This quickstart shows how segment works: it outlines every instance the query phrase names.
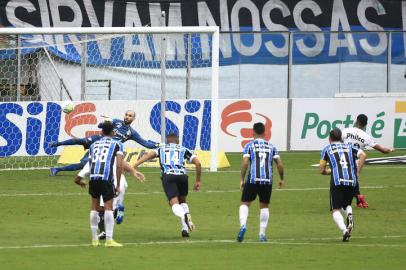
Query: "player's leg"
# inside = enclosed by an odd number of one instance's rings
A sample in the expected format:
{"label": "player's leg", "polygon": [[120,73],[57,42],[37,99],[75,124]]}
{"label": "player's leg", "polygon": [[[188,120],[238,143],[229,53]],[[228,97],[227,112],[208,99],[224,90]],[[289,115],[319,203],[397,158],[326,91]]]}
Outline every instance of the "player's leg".
{"label": "player's leg", "polygon": [[51,167],[50,170],[51,176],[55,176],[61,171],[74,171],[81,170],[85,165],[88,161],[88,152],[86,152],[82,158],[79,163],[67,165],[68,166],[58,167]]}
{"label": "player's leg", "polygon": [[346,206],[344,209],[346,215],[347,227],[347,231],[350,237],[354,229],[354,219],[353,215],[352,206],[351,206],[354,195],[356,191],[356,188],[352,187],[346,187],[346,192],[344,195],[344,202],[343,202]]}
{"label": "player's leg", "polygon": [[249,208],[252,201],[254,201],[257,195],[257,189],[255,184],[246,183],[244,186],[242,193],[240,206],[239,208],[239,212],[240,228],[239,232],[237,236],[237,241],[242,242],[247,228],[247,221],[249,213]]}
{"label": "player's leg", "polygon": [[115,214],[116,223],[119,224],[120,224],[123,222],[124,218],[124,200],[125,192],[128,186],[128,184],[124,175],[122,175],[120,181],[120,193],[114,199],[113,205],[113,209]]}
{"label": "player's leg", "polygon": [[92,246],[96,247],[97,246],[99,245],[98,235],[97,234],[98,224],[100,220],[99,215],[98,208],[99,210],[99,190],[96,183],[94,181],[90,181],[89,184],[89,193],[91,196],[91,203],[90,220],[90,224],[92,239]]}
{"label": "player's leg", "polygon": [[108,181],[101,181],[99,182],[103,182],[103,192],[102,194],[104,202],[104,206],[105,212],[104,217],[106,236],[106,241],[105,246],[108,247],[121,247],[122,245],[118,243],[113,240],[114,225],[115,221],[114,222],[113,205],[113,199],[115,194],[114,185],[112,182]]}
{"label": "player's leg", "polygon": [[364,195],[360,193],[360,188],[359,183],[357,180],[357,185],[355,187],[355,193],[354,195],[357,201],[357,207],[360,208],[368,208],[369,205],[365,198],[365,195]]}
{"label": "player's leg", "polygon": [[266,230],[268,225],[269,215],[269,207],[272,191],[272,186],[270,185],[261,185],[257,188],[259,189],[258,196],[259,194],[260,206],[260,224],[259,237],[259,241],[263,242],[267,242],[266,235]]}
{"label": "player's leg", "polygon": [[187,227],[187,225],[185,219],[185,212],[182,206],[180,205],[178,195],[179,197],[179,193],[176,181],[177,176],[175,175],[170,175],[164,174],[162,177],[162,183],[164,191],[168,199],[168,201],[174,215],[180,218],[181,223],[182,227],[183,228]]}
{"label": "player's leg", "polygon": [[177,185],[179,194],[178,199],[179,197],[179,202],[183,209],[184,209],[185,215],[185,221],[187,226],[185,228],[182,223],[182,236],[184,237],[188,237],[189,235],[188,234],[189,230],[192,231],[196,228],[193,222],[190,214],[190,210],[188,204],[187,205],[186,200],[188,193],[188,176],[186,175],[182,175],[178,177]]}
{"label": "player's leg", "polygon": [[332,211],[332,215],[333,219],[343,236],[343,242],[344,240],[344,236],[346,239],[347,230],[346,226],[344,222],[344,217],[342,216],[341,209],[344,208],[343,205],[343,195],[344,195],[343,191],[342,186],[332,186],[330,189],[330,210]]}

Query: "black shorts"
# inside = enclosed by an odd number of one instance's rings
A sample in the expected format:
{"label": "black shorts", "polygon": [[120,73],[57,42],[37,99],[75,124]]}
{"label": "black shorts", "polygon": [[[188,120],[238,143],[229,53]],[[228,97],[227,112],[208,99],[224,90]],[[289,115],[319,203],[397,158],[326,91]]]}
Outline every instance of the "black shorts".
{"label": "black shorts", "polygon": [[99,199],[101,195],[102,197],[104,202],[106,202],[114,198],[115,196],[115,190],[114,183],[110,181],[98,180],[92,180],[90,181],[89,182],[89,194],[90,194],[92,198]]}
{"label": "black shorts", "polygon": [[355,192],[355,188],[351,186],[341,186],[343,185],[336,186],[332,185],[331,187],[330,185],[330,210],[337,209],[342,209],[340,208],[346,209],[346,207],[352,204],[352,202]]}
{"label": "black shorts", "polygon": [[187,196],[188,194],[188,176],[186,175],[163,174],[161,180],[162,178],[162,183],[164,191],[168,199],[169,200],[170,200],[175,197],[182,196]]}
{"label": "black shorts", "polygon": [[272,191],[272,185],[266,184],[262,184],[262,185],[258,183],[254,184],[249,183],[245,183],[242,194],[241,201],[244,202],[250,202],[255,200],[258,194],[260,203],[265,203],[269,204],[270,202]]}

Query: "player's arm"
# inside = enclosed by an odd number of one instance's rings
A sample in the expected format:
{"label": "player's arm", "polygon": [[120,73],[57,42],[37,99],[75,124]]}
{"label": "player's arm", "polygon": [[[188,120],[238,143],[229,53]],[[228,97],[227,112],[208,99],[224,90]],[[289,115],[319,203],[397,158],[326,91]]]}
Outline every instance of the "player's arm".
{"label": "player's arm", "polygon": [[197,157],[198,156],[192,156],[191,161],[191,163],[195,165],[196,173],[196,177],[194,187],[194,191],[199,191],[201,186],[201,164]]}
{"label": "player's arm", "polygon": [[321,154],[320,162],[319,167],[320,169],[320,173],[323,175],[331,175],[331,168],[330,170],[327,166],[328,155],[326,151],[324,149]]}
{"label": "player's arm", "polygon": [[141,182],[144,182],[145,180],[145,176],[140,172],[130,165],[128,162],[124,161],[123,162],[123,167],[124,171],[130,173],[132,175]]}
{"label": "player's arm", "polygon": [[361,150],[358,150],[357,155],[358,159],[357,174],[358,178],[364,165],[365,164],[366,156],[365,152]]}
{"label": "player's arm", "polygon": [[284,168],[283,163],[280,157],[274,159],[276,163],[277,168],[280,178],[279,184],[279,188],[283,188],[285,186],[284,173]]}
{"label": "player's arm", "polygon": [[116,154],[116,175],[117,185],[115,188],[116,193],[119,193],[120,191],[120,184],[123,167],[124,148],[122,143],[117,143],[116,147],[118,148]]}
{"label": "player's arm", "polygon": [[387,154],[395,151],[395,149],[393,148],[388,148],[383,146],[379,144],[376,144],[372,147],[376,150],[382,153]]}
{"label": "player's arm", "polygon": [[158,147],[159,144],[155,142],[148,140],[143,139],[139,134],[139,133],[132,129],[132,134],[130,138],[132,140],[133,140],[143,146],[147,148],[152,149]]}
{"label": "player's arm", "polygon": [[240,182],[240,188],[241,190],[244,186],[244,181],[246,173],[247,170],[250,162],[249,154],[248,156],[246,156],[244,154],[241,167]]}
{"label": "player's arm", "polygon": [[154,158],[158,155],[156,150],[152,150],[143,155],[140,159],[136,161],[133,167],[136,169],[139,166],[145,162]]}
{"label": "player's arm", "polygon": [[59,141],[54,142],[50,142],[49,145],[49,146],[54,147],[56,147],[64,145],[84,145],[88,142],[86,138],[73,138],[64,141],[58,142]]}

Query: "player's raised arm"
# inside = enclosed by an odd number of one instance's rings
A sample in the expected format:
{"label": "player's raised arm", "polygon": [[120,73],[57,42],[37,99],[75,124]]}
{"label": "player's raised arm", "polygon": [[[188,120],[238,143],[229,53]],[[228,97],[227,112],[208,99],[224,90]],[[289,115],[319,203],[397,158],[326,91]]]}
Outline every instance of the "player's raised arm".
{"label": "player's raised arm", "polygon": [[138,132],[133,129],[131,129],[132,131],[130,139],[133,140],[143,146],[147,148],[152,149],[158,147],[158,143],[148,140],[143,139],[139,134]]}
{"label": "player's raised arm", "polygon": [[136,169],[139,166],[145,162],[154,158],[157,157],[157,152],[154,150],[152,150],[143,155],[140,159],[136,161],[133,167]]}
{"label": "player's raised arm", "polygon": [[123,162],[123,167],[124,171],[128,172],[141,182],[145,182],[145,176],[140,172],[131,166],[128,162],[124,161]]}

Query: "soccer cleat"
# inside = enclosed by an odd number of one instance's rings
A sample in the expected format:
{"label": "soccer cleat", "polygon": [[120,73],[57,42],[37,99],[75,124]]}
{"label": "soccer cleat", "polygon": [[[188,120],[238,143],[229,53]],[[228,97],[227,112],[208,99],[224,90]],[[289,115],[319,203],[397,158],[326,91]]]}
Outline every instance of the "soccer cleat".
{"label": "soccer cleat", "polygon": [[246,234],[246,229],[247,229],[245,225],[241,226],[241,227],[237,236],[237,240],[238,242],[242,242],[244,238],[245,232]]}
{"label": "soccer cleat", "polygon": [[365,199],[365,196],[360,194],[358,195],[357,196],[357,202],[358,200],[357,207],[360,208],[368,208],[369,204],[368,203]]}
{"label": "soccer cleat", "polygon": [[351,236],[352,232],[354,228],[354,224],[353,215],[351,214],[350,213],[347,217],[347,230],[350,236]]}
{"label": "soccer cleat", "polygon": [[186,230],[182,230],[181,234],[183,238],[184,237],[186,237],[184,238],[189,237],[189,232]]}
{"label": "soccer cleat", "polygon": [[92,240],[92,246],[94,247],[98,247],[100,244],[99,240]]}
{"label": "soccer cleat", "polygon": [[105,240],[106,238],[106,234],[103,230],[98,236],[98,239],[101,240]]}
{"label": "soccer cleat", "polygon": [[56,176],[58,172],[57,168],[53,167],[51,167],[50,170],[50,176]]}
{"label": "soccer cleat", "polygon": [[105,247],[122,247],[123,245],[119,243],[118,243],[112,239],[111,240],[107,240],[105,243]]}
{"label": "soccer cleat", "polygon": [[260,234],[259,237],[259,241],[262,242],[267,242],[267,239],[265,235],[264,234]]}
{"label": "soccer cleat", "polygon": [[342,241],[344,242],[348,242],[351,236],[351,235],[348,231],[347,229],[345,233],[344,233]]}
{"label": "soccer cleat", "polygon": [[193,222],[192,223],[191,215],[188,213],[186,213],[185,216],[185,220],[186,224],[191,232],[192,231],[195,229],[195,226]]}
{"label": "soccer cleat", "polygon": [[124,207],[123,205],[119,205],[117,210],[116,223],[117,225],[118,223],[118,225],[122,223],[124,219]]}

